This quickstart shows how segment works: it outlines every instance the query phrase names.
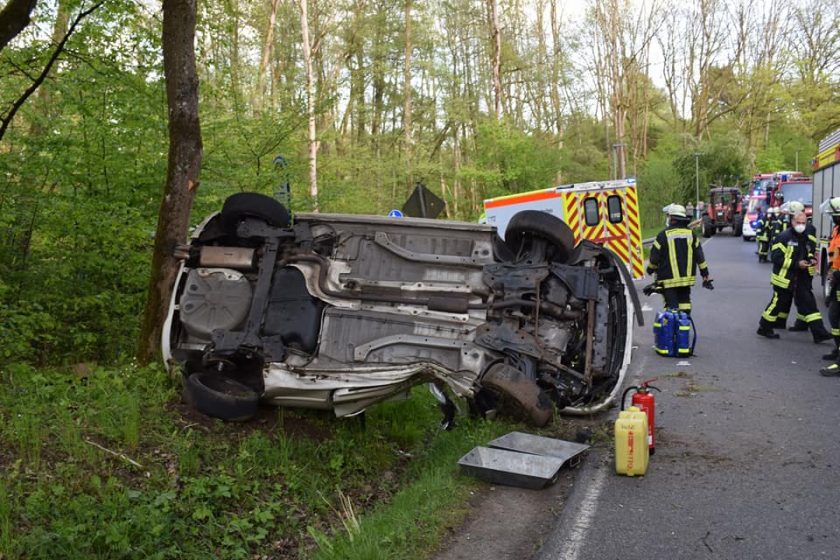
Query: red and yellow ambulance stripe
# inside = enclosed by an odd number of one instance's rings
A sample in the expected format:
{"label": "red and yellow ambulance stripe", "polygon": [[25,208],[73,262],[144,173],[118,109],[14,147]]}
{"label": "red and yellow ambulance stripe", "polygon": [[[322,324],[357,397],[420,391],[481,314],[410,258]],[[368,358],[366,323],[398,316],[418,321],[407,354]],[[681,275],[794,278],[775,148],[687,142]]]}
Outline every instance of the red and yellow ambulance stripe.
{"label": "red and yellow ambulance stripe", "polygon": [[582,240],[581,226],[582,222],[580,211],[580,206],[579,199],[576,193],[567,193],[563,198],[565,220],[574,234],[576,244]]}
{"label": "red and yellow ambulance stripe", "polygon": [[631,272],[635,278],[640,278],[644,276],[644,268],[642,250],[642,244],[640,223],[637,192],[635,186],[625,188],[625,198],[627,211],[625,219],[629,235],[629,248],[631,255],[630,261],[632,265]]}

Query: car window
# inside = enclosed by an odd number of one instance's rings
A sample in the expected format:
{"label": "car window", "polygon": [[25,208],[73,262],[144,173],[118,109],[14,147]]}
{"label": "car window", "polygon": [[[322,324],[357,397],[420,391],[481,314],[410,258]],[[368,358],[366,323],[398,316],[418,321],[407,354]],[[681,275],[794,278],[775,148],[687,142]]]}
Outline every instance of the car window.
{"label": "car window", "polygon": [[607,200],[607,205],[609,220],[612,223],[619,223],[623,220],[623,215],[621,201],[621,197],[617,195],[610,195]]}
{"label": "car window", "polygon": [[598,200],[592,196],[584,200],[584,210],[585,222],[587,226],[594,226],[599,223]]}

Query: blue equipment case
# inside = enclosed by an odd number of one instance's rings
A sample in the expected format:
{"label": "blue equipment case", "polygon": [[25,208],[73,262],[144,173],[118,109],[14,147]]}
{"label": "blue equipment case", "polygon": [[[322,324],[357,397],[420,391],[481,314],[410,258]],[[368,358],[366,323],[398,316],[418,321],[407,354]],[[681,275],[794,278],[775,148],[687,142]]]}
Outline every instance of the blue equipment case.
{"label": "blue equipment case", "polygon": [[657,314],[653,325],[654,339],[654,350],[660,355],[670,357],[685,357],[693,355],[696,342],[696,331],[691,316],[684,312],[674,309],[665,309]]}

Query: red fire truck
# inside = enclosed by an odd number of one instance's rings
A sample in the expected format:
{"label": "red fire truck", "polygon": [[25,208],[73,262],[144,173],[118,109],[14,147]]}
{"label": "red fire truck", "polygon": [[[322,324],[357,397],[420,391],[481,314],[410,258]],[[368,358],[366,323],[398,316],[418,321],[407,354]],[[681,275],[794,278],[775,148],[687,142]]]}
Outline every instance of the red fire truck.
{"label": "red fire truck", "polygon": [[742,228],[742,236],[745,241],[753,240],[756,234],[755,230],[759,212],[766,213],[767,208],[780,206],[785,202],[796,200],[803,203],[806,213],[810,219],[812,212],[812,180],[797,171],[779,171],[772,173],[765,173],[755,174],[750,183],[748,198],[745,202],[746,212]]}
{"label": "red fire truck", "polygon": [[[840,195],[840,128],[820,141],[817,156],[812,160],[813,178],[813,198],[820,204],[827,200]],[[829,267],[827,251],[832,229],[832,220],[829,215],[821,211],[813,214],[813,224],[816,229],[819,240],[819,247],[817,252],[818,266],[821,276],[823,286],[828,289],[829,284],[826,280]]]}

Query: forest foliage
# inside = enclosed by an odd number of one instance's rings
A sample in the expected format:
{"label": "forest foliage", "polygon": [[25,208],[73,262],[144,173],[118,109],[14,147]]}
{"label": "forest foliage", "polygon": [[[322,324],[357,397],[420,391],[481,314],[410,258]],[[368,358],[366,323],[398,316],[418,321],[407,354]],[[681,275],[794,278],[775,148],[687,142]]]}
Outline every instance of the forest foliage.
{"label": "forest foliage", "polygon": [[[695,154],[699,152],[700,184],[735,184],[754,172],[784,168],[807,171],[819,138],[840,125],[840,7],[830,0],[784,1],[711,0],[671,1],[588,0],[584,10],[558,0],[452,0],[391,2],[384,0],[208,0],[199,4],[196,44],[204,157],[192,222],[219,208],[226,195],[246,189],[272,194],[283,175],[272,163],[278,154],[288,159],[295,210],[383,214],[402,204],[415,181],[422,181],[447,201],[446,219],[476,220],[483,198],[565,183],[632,175],[638,179],[644,223],[658,224],[663,204],[693,199]],[[10,119],[10,111],[43,69],[76,16],[94,5],[90,0],[38,1],[29,26],[0,52],[0,118],[10,125],[0,140],[0,351],[3,361],[48,364],[120,361],[134,353],[149,273],[157,213],[166,174],[167,111],[161,48],[161,13],[156,3],[108,0],[78,24],[43,83]],[[312,100],[317,138],[318,200],[310,197],[308,107]],[[308,6],[309,46],[301,41],[301,4]],[[304,50],[309,48],[313,76],[311,99],[307,94]]]}

